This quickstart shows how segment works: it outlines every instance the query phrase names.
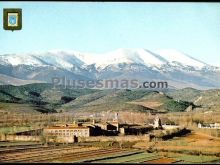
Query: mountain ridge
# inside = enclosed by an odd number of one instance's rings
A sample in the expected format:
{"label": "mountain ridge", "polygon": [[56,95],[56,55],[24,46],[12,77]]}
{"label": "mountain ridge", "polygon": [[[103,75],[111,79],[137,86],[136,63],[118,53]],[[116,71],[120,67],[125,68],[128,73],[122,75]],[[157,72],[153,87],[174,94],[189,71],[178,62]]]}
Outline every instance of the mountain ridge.
{"label": "mountain ridge", "polygon": [[205,63],[177,50],[170,49],[158,51],[156,52],[141,48],[135,49],[126,49],[122,48],[113,51],[101,54],[83,53],[76,51],[54,50],[40,53],[10,54],[0,55],[0,74],[9,76],[23,80],[38,80],[48,82],[50,83],[52,77],[60,77],[64,76],[70,79],[84,79],[88,80],[107,79],[123,79],[121,78],[132,79],[134,76],[139,80],[143,82],[147,79],[157,81],[162,80],[170,82],[170,86],[185,87],[192,87],[201,89],[210,88],[220,88],[220,68]]}

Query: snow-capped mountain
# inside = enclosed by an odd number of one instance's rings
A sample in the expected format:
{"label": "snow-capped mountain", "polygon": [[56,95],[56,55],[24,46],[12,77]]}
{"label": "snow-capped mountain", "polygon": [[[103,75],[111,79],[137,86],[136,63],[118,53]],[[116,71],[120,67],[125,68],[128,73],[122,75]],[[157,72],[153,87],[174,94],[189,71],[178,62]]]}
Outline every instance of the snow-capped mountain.
{"label": "snow-capped mountain", "polygon": [[192,57],[176,50],[171,49],[167,49],[167,50],[156,51],[157,54],[161,56],[167,60],[171,63],[176,62],[180,63],[186,66],[191,66],[195,67],[199,69],[204,68],[202,67],[209,65]]}
{"label": "snow-capped mountain", "polygon": [[109,65],[120,64],[120,63],[133,64],[133,63],[146,65],[147,66],[161,65],[166,63],[165,59],[161,58],[157,55],[147,50],[141,49],[118,49],[118,50],[107,53],[103,55],[103,59],[105,60],[100,60],[95,62],[99,67],[104,68]]}
{"label": "snow-capped mountain", "polygon": [[110,65],[115,65],[124,63],[129,64],[140,64],[145,65],[149,67],[155,67],[153,66],[161,67],[168,64],[175,66],[179,64],[181,66],[190,66],[198,69],[202,69],[204,67],[209,65],[205,63],[195,59],[187,55],[176,50],[166,50],[158,51],[155,53],[148,50],[142,49],[119,49],[114,51],[102,54],[94,54],[82,53],[74,51],[63,51],[59,50],[55,51],[56,50],[41,53],[19,54],[14,54],[0,55],[0,62],[6,64],[10,64],[14,66],[22,65],[37,66],[54,66],[69,70],[74,66],[80,67],[84,65],[85,66],[93,64],[97,67],[104,68]]}
{"label": "snow-capped mountain", "polygon": [[65,76],[70,79],[83,79],[81,80],[90,79],[124,79],[122,78],[130,79],[134,78],[142,81],[161,80],[170,82],[172,86],[181,87],[216,88],[220,88],[220,69],[217,67],[209,65],[186,54],[176,50],[171,49],[156,51],[151,51],[144,49],[119,49],[107,53],[99,54],[85,53],[74,51],[52,50],[54,51],[19,54],[8,54],[0,55],[0,74],[4,74],[8,76],[25,80],[37,80],[51,82],[51,78],[57,76]]}
{"label": "snow-capped mountain", "polygon": [[25,54],[7,54],[5,55],[1,55],[0,58],[0,64],[6,64],[14,66],[25,64],[28,65],[36,66],[40,66],[44,65],[44,62],[39,60],[40,59],[35,58],[34,56]]}

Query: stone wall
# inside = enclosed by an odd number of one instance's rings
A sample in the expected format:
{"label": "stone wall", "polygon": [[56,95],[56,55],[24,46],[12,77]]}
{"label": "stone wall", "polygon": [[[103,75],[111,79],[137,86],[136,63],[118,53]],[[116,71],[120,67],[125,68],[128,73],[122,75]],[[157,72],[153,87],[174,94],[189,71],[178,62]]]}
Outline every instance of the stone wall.
{"label": "stone wall", "polygon": [[[85,142],[102,141],[131,141],[129,142],[138,141],[150,141],[150,139],[149,135],[145,134],[147,135],[133,136],[135,135],[117,136],[98,136],[82,137],[78,137],[77,140],[72,137],[64,137],[60,138],[48,139],[49,142],[57,142],[61,143],[64,142],[71,143],[79,141],[77,142]],[[41,140],[40,136],[35,136],[17,135],[0,135],[0,141],[35,141],[39,142]]]}
{"label": "stone wall", "polygon": [[122,136],[99,136],[83,137],[79,137],[78,140],[80,142],[85,142],[100,141],[131,141],[129,142],[136,141],[149,141],[150,139],[149,135],[145,134],[147,135],[136,136],[132,135]]}
{"label": "stone wall", "polygon": [[39,142],[40,141],[40,137],[38,136],[33,136],[19,135],[7,135],[1,134],[0,137],[0,141],[35,141]]}
{"label": "stone wall", "polygon": [[163,125],[161,126],[165,129],[175,129],[180,128],[181,130],[181,127],[177,125]]}

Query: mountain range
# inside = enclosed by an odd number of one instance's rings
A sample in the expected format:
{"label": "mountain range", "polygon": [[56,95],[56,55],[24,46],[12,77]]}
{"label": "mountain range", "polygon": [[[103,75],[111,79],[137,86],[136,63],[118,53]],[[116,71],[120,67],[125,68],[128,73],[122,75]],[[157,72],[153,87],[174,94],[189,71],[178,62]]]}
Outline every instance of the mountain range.
{"label": "mountain range", "polygon": [[115,111],[159,112],[161,113],[172,112],[182,112],[187,111],[188,107],[192,106],[192,111],[216,112],[220,112],[220,89],[200,90],[189,88],[174,90],[170,90],[165,92],[153,91],[142,89],[135,89],[131,90],[127,89],[110,89],[106,90],[92,89],[66,89],[59,85],[55,90],[52,84],[42,83],[31,84],[18,86],[6,85],[0,85],[0,112],[32,113],[41,112],[41,113],[56,112],[90,112]]}
{"label": "mountain range", "polygon": [[34,113],[38,112],[43,113],[70,112],[92,112],[115,111],[125,111],[148,112],[158,112],[162,113],[171,112],[181,112],[185,111],[187,107],[191,106],[195,107],[193,103],[189,101],[178,101],[162,92],[146,90],[144,89],[110,89],[106,90],[92,89],[72,89],[68,88],[66,89],[61,86],[54,88],[52,84],[42,83],[38,83],[34,84],[30,84],[18,86],[6,85],[0,85],[0,113]]}
{"label": "mountain range", "polygon": [[4,84],[21,85],[33,83],[52,83],[52,77],[61,77],[65,76],[67,79],[74,80],[106,80],[109,79],[116,80],[128,79],[126,80],[136,79],[140,82],[149,81],[167,81],[170,88],[181,88],[190,87],[200,89],[220,88],[220,68],[206,63],[192,57],[183,52],[172,49],[156,51],[152,51],[144,49],[118,49],[111,52],[101,54],[89,53],[84,53],[76,51],[70,51],[56,50],[44,52],[40,52],[20,54],[4,54],[0,55],[0,84]]}

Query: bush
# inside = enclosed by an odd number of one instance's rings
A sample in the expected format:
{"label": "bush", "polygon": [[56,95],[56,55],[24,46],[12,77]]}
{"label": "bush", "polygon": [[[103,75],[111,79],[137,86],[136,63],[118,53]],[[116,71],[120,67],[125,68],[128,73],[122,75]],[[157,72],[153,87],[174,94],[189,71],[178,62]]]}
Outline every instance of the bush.
{"label": "bush", "polygon": [[122,143],[121,147],[124,148],[132,148],[133,146],[133,144],[134,146],[136,142],[125,141],[127,142],[122,142]]}
{"label": "bush", "polygon": [[61,99],[62,104],[63,103],[67,103],[77,98],[66,96],[62,96]]}

